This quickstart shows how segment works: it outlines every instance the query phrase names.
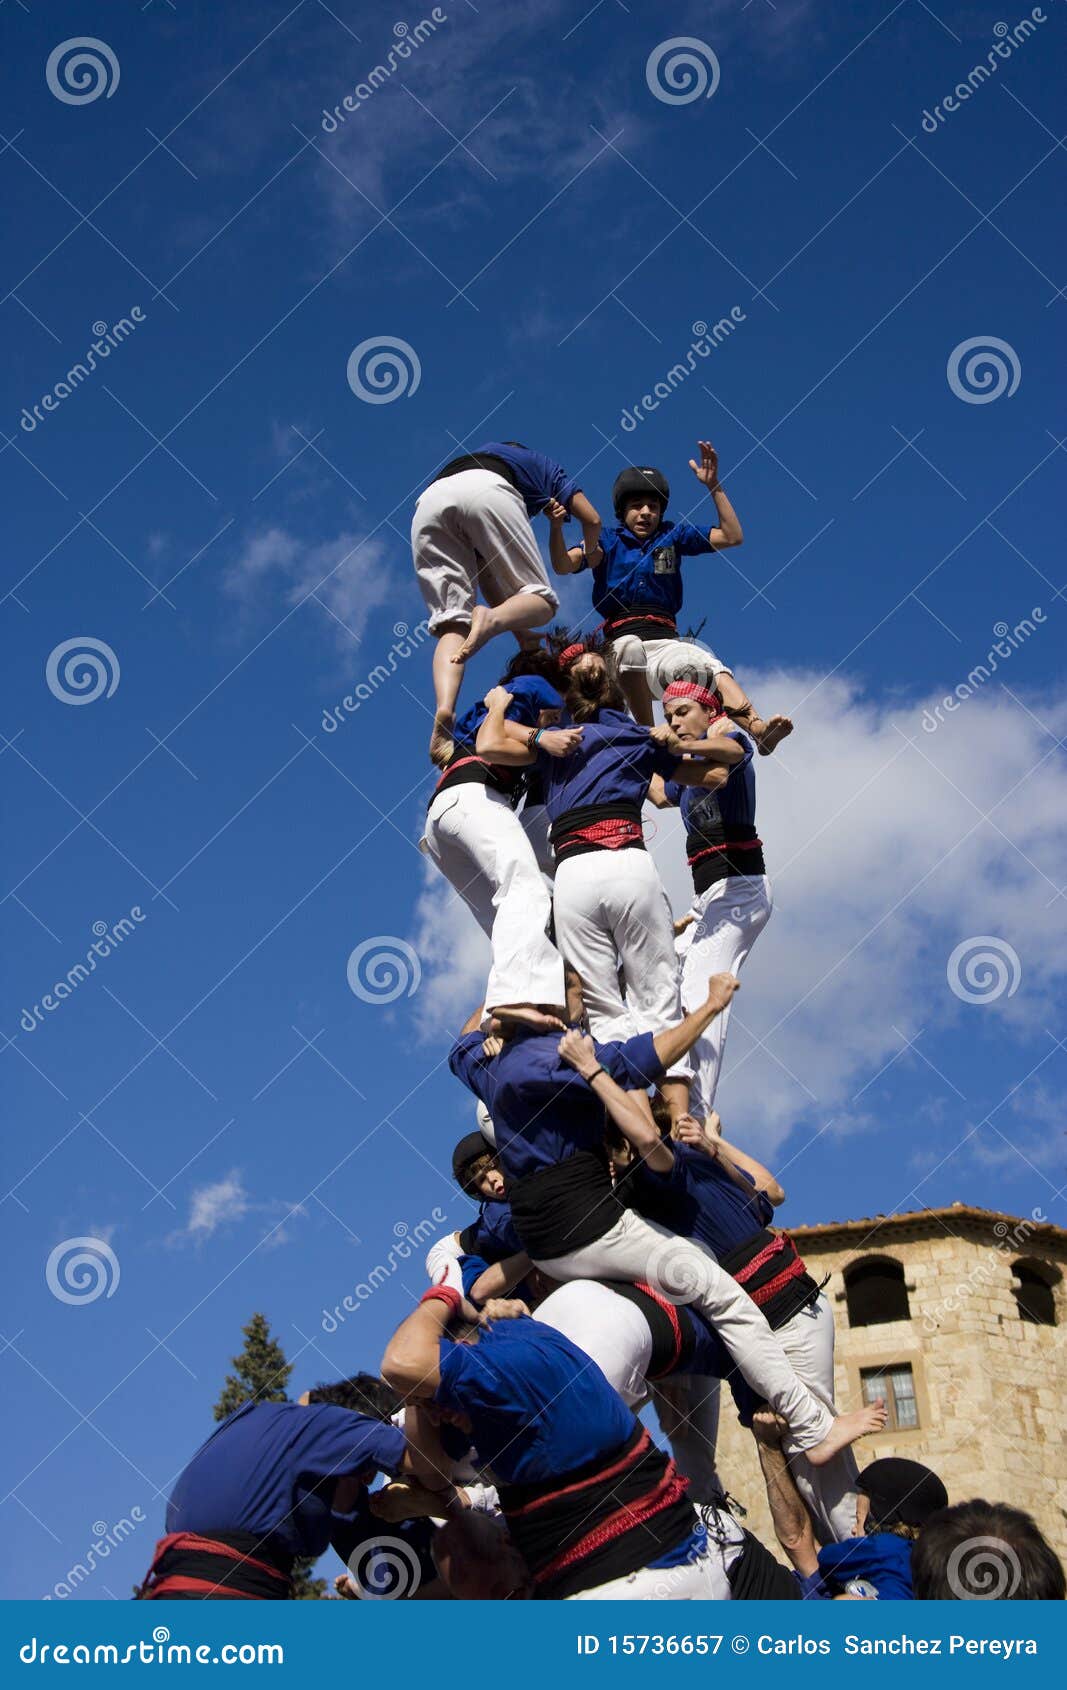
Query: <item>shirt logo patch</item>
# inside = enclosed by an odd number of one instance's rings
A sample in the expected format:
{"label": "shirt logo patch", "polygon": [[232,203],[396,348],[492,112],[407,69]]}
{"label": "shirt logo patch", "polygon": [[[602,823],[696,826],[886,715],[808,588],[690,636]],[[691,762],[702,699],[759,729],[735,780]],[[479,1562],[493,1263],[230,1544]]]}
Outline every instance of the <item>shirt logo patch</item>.
{"label": "shirt logo patch", "polygon": [[673,545],[654,548],[651,555],[654,575],[676,574],[676,551]]}

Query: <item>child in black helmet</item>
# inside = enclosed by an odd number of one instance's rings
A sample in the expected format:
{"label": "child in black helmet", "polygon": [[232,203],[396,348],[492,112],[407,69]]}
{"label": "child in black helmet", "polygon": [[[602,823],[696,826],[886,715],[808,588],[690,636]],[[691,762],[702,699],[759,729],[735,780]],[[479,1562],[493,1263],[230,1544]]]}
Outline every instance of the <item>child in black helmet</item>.
{"label": "child in black helmet", "polygon": [[612,493],[618,526],[610,532],[601,532],[599,549],[591,554],[586,546],[567,549],[562,526],[567,512],[554,501],[545,508],[551,524],[550,555],[555,573],[573,573],[589,566],[593,572],[593,604],[604,620],[605,639],[612,645],[621,683],[634,719],[650,727],[653,723],[652,701],[671,680],[689,680],[718,691],[727,714],[751,734],[762,754],[769,753],[793,728],[785,716],[762,720],[729,669],[710,651],[678,639],[677,616],[682,604],[681,559],[741,544],[743,537],[740,522],[718,478],[718,455],[710,442],[700,441],[700,462],[690,459],[690,468],[714,499],[719,525],[705,531],[684,520],[667,522],[665,515],[671,490],[665,476],[655,467],[628,466],[617,478]]}

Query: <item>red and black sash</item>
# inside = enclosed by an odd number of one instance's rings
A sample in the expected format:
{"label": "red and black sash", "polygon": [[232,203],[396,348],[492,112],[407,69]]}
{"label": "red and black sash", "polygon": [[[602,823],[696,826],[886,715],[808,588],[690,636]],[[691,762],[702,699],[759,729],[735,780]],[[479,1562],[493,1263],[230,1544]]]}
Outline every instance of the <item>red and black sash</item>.
{"label": "red and black sash", "polygon": [[615,1453],[545,1483],[500,1488],[500,1504],[512,1538],[532,1572],[538,1598],[561,1599],[639,1570],[681,1545],[699,1524],[693,1506],[687,1499],[688,1480],[680,1476],[666,1454],[652,1443],[648,1430],[636,1424],[631,1435]]}
{"label": "red and black sash", "polygon": [[224,1600],[229,1599],[289,1599],[292,1595],[291,1577],[294,1557],[251,1533],[215,1533],[209,1536],[188,1532],[174,1532],[163,1537],[156,1545],[153,1561],[137,1594],[140,1599]]}
{"label": "red and black sash", "polygon": [[602,626],[604,639],[608,642],[625,635],[632,635],[643,640],[677,638],[677,625],[675,619],[667,613],[655,612],[647,610],[635,609],[606,620]]}
{"label": "red and black sash", "polygon": [[695,892],[699,895],[721,879],[737,875],[752,876],[766,874],[763,846],[754,826],[738,825],[723,825],[723,840],[705,844],[696,830],[688,836],[687,861],[692,872]]}
{"label": "red and black sash", "polygon": [[578,807],[564,813],[551,825],[550,836],[557,862],[595,850],[645,849],[640,806],[618,802]]}
{"label": "red and black sash", "polygon": [[431,804],[440,793],[458,785],[471,784],[483,785],[509,798],[514,807],[522,793],[526,768],[494,765],[464,747],[459,747],[435,786],[430,800]]}
{"label": "red and black sash", "polygon": [[675,1305],[655,1291],[647,1282],[626,1283],[599,1281],[638,1308],[647,1321],[652,1339],[652,1352],[647,1371],[648,1379],[657,1379],[679,1372],[685,1372],[695,1344],[695,1333],[688,1309],[683,1305]]}
{"label": "red and black sash", "polygon": [[763,1229],[732,1252],[720,1258],[720,1267],[737,1281],[760,1308],[772,1329],[778,1329],[815,1298],[819,1289],[788,1235]]}

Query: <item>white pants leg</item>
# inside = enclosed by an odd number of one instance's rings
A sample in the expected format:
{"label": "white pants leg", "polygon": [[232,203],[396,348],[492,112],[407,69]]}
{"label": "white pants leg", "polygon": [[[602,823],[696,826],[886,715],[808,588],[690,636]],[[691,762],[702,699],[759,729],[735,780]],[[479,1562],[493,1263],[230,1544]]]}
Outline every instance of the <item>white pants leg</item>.
{"label": "white pants leg", "polygon": [[672,1568],[645,1567],[631,1574],[574,1594],[570,1600],[732,1600],[728,1574],[744,1545],[744,1532],[738,1523],[725,1511],[716,1511],[714,1525],[721,1542],[717,1542],[710,1523],[708,1546],[692,1562]]}
{"label": "white pants leg", "polygon": [[[715,883],[694,905],[699,918],[684,934],[681,980],[682,1001],[687,1013],[699,1007],[706,999],[708,976],[722,971],[737,974],[772,912],[772,891],[767,875],[728,877]],[[702,1120],[714,1107],[731,1011],[728,1004],[697,1042],[689,1056],[694,1072],[690,1101],[691,1112]]]}
{"label": "white pants leg", "polygon": [[636,1305],[595,1281],[577,1279],[561,1286],[536,1307],[535,1318],[563,1334],[596,1363],[609,1382],[631,1409],[637,1407],[648,1396],[647,1371],[652,1355],[652,1335],[647,1320]]}
{"label": "white pants leg", "polygon": [[679,1471],[690,1480],[689,1496],[695,1503],[709,1503],[722,1493],[723,1488],[718,1478],[715,1461],[719,1416],[719,1380],[700,1376],[671,1376],[654,1382],[651,1389],[658,1420]]}
{"label": "white pants leg", "polygon": [[558,605],[521,496],[503,477],[488,470],[472,469],[433,482],[418,500],[410,533],[416,573],[428,611],[431,633],[450,622],[469,623],[479,587],[489,603],[497,604],[517,593],[538,593],[552,610]]}
{"label": "white pants leg", "polygon": [[602,1238],[563,1257],[537,1260],[535,1265],[560,1282],[588,1278],[646,1281],[677,1304],[693,1303],[714,1325],[747,1383],[787,1420],[795,1446],[806,1449],[824,1440],[834,1417],[797,1378],[759,1308],[697,1243],[676,1238],[628,1209]]}
{"label": "white pants leg", "polygon": [[565,1000],[562,960],[546,934],[551,907],[550,897],[523,829],[505,797],[484,786],[472,783],[445,789],[430,806],[422,845],[492,940],[492,966],[484,1000],[488,1008],[519,1003],[562,1004]]}
{"label": "white pants leg", "polygon": [[[554,897],[555,932],[559,949],[581,976],[586,1010],[594,1038],[604,1042],[646,1032],[656,1033],[679,1023],[683,1014],[670,906],[652,858],[644,849],[624,849],[616,851],[592,851],[563,861],[557,866]],[[671,1078],[687,1078],[692,1070],[688,1059],[669,1070]],[[623,997],[617,980],[621,966],[627,994]]]}
{"label": "white pants leg", "polygon": [[519,818],[540,870],[549,880],[553,879],[555,871],[554,853],[549,839],[550,823],[546,806],[542,803],[533,805],[524,802]]}
{"label": "white pants leg", "polygon": [[[818,1538],[825,1544],[854,1536],[855,1528],[857,1464],[851,1446],[843,1450],[824,1466],[814,1468],[801,1451],[792,1451],[787,1444],[792,1473],[798,1489],[812,1516]],[[834,1413],[834,1323],[832,1307],[823,1294],[775,1332],[799,1379]]]}

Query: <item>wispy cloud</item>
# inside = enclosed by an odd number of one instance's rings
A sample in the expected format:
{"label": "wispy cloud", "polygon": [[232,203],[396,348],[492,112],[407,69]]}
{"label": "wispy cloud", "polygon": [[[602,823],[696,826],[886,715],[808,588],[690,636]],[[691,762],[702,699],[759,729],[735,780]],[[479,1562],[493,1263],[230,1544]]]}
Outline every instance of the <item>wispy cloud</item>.
{"label": "wispy cloud", "polygon": [[291,607],[312,603],[328,619],[333,639],[347,655],[361,641],[372,613],[396,594],[397,581],[388,564],[393,546],[378,537],[369,538],[356,529],[348,529],[325,541],[306,542],[288,528],[276,525],[255,530],[246,537],[239,553],[223,575],[224,587],[242,606],[247,617],[263,613],[265,603],[273,615],[272,595]]}

